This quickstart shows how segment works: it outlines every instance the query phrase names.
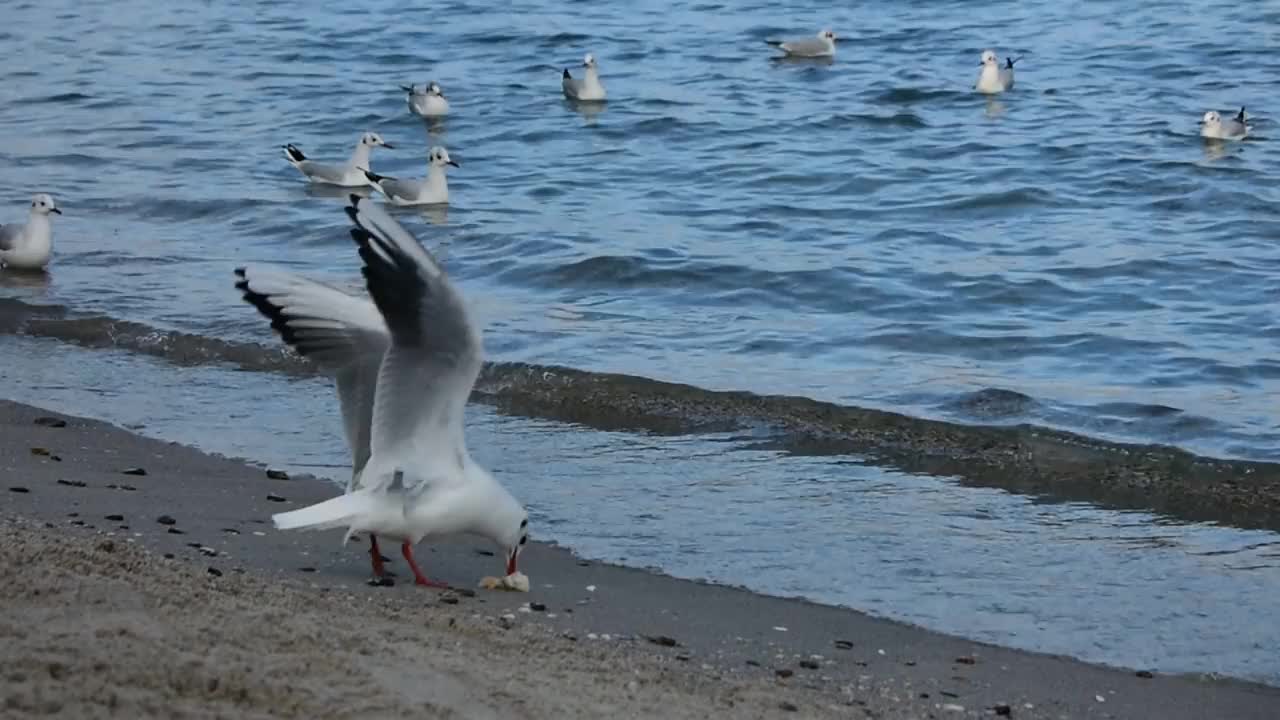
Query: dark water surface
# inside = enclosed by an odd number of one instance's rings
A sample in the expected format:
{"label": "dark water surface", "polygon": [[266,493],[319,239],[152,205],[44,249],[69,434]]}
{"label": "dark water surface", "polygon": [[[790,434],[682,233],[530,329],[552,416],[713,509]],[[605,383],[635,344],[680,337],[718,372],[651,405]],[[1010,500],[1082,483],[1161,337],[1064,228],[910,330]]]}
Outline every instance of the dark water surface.
{"label": "dark water surface", "polygon": [[[1213,456],[1280,461],[1280,320],[1280,195],[1271,104],[1280,93],[1280,7],[1264,3],[903,3],[834,10],[824,5],[539,2],[414,6],[393,2],[189,4],[43,1],[6,7],[0,80],[0,221],[19,220],[31,192],[52,191],[66,214],[55,225],[55,265],[45,281],[0,276],[0,298],[103,318],[60,326],[41,339],[0,337],[5,396],[146,426],[149,433],[294,466],[340,465],[344,458],[332,396],[318,380],[221,368],[254,341],[277,348],[264,323],[232,290],[232,267],[265,260],[358,289],[358,266],[338,194],[308,189],[278,147],[291,141],[319,159],[343,159],[361,132],[376,130],[398,149],[374,152],[373,168],[392,175],[421,175],[428,143],[446,145],[456,161],[449,208],[396,214],[448,263],[484,323],[491,358],[622,372],[710,388],[782,393],[969,423],[1033,423],[1106,439],[1168,443]],[[1041,500],[877,468],[850,457],[797,457],[746,448],[735,438],[589,431],[476,408],[476,448],[533,506],[544,533],[590,554],[844,604],[990,640],[1116,662],[1280,680],[1274,610],[1280,578],[1277,535]],[[765,37],[812,34],[825,25],[847,38],[833,64],[773,64]],[[571,107],[559,97],[559,71],[593,52],[612,99],[601,112]],[[1202,144],[1195,123],[1205,110],[1244,106],[1255,114],[1256,139],[1229,147]],[[982,48],[1023,56],[1016,91],[993,101],[969,93]],[[433,128],[408,115],[398,83],[442,83],[454,114]],[[73,350],[55,339],[112,336],[121,329],[176,365],[114,351]],[[826,577],[852,568],[857,576],[833,586]]]}

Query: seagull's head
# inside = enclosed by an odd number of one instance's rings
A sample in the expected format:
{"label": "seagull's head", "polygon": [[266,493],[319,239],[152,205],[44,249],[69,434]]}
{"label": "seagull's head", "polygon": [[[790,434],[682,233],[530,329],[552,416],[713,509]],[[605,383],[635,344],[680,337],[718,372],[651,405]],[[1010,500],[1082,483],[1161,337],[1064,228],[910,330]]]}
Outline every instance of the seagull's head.
{"label": "seagull's head", "polygon": [[513,540],[503,543],[506,548],[506,574],[510,575],[518,571],[518,558],[528,542],[528,517],[523,512],[515,531],[508,536]]}
{"label": "seagull's head", "polygon": [[376,133],[370,132],[365,134],[361,137],[360,144],[371,148],[379,146],[389,148],[393,148],[392,145],[384,141],[382,137]]}
{"label": "seagull's head", "polygon": [[833,43],[837,40],[837,36],[832,30],[828,29],[823,29],[818,33],[818,37],[828,42]]}
{"label": "seagull's head", "polygon": [[456,167],[461,167],[458,163],[452,160],[449,155],[447,150],[441,146],[435,146],[429,149],[428,158],[429,164],[434,167],[442,167],[445,165],[450,165]]}
{"label": "seagull's head", "polygon": [[431,82],[428,86],[428,94],[444,98],[442,89],[439,84],[435,82]]}
{"label": "seagull's head", "polygon": [[46,216],[52,213],[61,214],[61,210],[56,207],[53,197],[49,194],[41,193],[33,196],[31,203],[31,213]]}
{"label": "seagull's head", "polygon": [[1215,126],[1220,125],[1221,121],[1219,113],[1215,111],[1207,111],[1200,122],[1200,124],[1204,126]]}
{"label": "seagull's head", "polygon": [[597,67],[597,63],[595,58],[593,54],[588,53],[584,58],[583,63],[583,67],[590,69]]}
{"label": "seagull's head", "polygon": [[996,53],[992,50],[984,50],[981,56],[981,66],[998,66],[999,61]]}

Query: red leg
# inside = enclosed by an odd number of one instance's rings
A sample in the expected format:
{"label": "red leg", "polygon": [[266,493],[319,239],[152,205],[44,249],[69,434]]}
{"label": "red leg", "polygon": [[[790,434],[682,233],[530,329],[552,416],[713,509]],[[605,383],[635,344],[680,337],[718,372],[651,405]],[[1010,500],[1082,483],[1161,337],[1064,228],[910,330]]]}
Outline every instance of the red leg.
{"label": "red leg", "polygon": [[372,563],[374,576],[379,579],[386,577],[386,573],[376,536],[377,535],[370,534],[371,545],[370,552]]}
{"label": "red leg", "polygon": [[402,554],[414,574],[416,585],[440,588],[449,588],[448,584],[442,582],[430,580],[423,575],[416,563],[413,557],[411,544],[405,541],[402,545]]}

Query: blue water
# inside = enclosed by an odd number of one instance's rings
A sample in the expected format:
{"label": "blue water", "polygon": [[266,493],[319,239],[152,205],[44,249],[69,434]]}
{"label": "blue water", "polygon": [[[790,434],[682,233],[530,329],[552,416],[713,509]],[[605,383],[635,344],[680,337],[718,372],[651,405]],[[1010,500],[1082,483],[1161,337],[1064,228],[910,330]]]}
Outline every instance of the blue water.
{"label": "blue water", "polygon": [[[490,357],[639,374],[712,388],[791,394],[964,421],[1035,422],[1105,438],[1165,442],[1217,456],[1280,460],[1280,325],[1273,308],[1280,289],[1280,152],[1268,102],[1280,96],[1280,6],[1236,3],[897,3],[836,10],[826,4],[518,2],[500,8],[461,1],[427,7],[393,2],[189,4],[48,0],[6,6],[0,84],[0,221],[19,220],[31,192],[51,191],[66,214],[56,220],[56,262],[47,281],[0,278],[0,295],[216,338],[276,342],[231,287],[233,266],[267,260],[358,289],[359,273],[339,194],[314,192],[285,161],[279,146],[292,141],[317,159],[344,159],[361,132],[375,129],[398,149],[374,152],[375,171],[420,176],[428,144],[444,144],[463,167],[450,173],[451,206],[396,214],[443,258],[484,321]],[[1266,625],[1267,610],[1237,600],[1280,583],[1274,554],[1236,573],[1178,559],[1163,580],[1138,572],[1153,554],[1125,538],[1172,533],[1161,518],[1084,508],[1038,522],[1029,498],[997,494],[1011,508],[981,532],[916,498],[921,486],[973,505],[994,493],[875,471],[876,483],[899,488],[866,516],[860,476],[832,459],[785,463],[767,455],[722,490],[748,515],[754,492],[794,504],[768,477],[831,490],[816,508],[852,514],[831,544],[883,579],[879,595],[807,585],[788,574],[815,572],[813,550],[788,538],[824,529],[819,510],[748,519],[762,547],[726,574],[713,532],[667,537],[698,527],[673,509],[653,519],[618,518],[621,540],[598,537],[566,506],[548,534],[604,556],[800,593],[988,638],[1044,629],[1024,644],[1112,661],[1141,644],[1136,662],[1280,679],[1280,664],[1228,630]],[[215,444],[182,408],[279,391],[281,405],[236,410],[264,427],[325,397],[291,400],[278,376],[187,369],[176,406],[139,405],[152,433]],[[1015,609],[953,588],[970,571],[963,539],[976,536],[1031,590]],[[77,353],[55,384],[63,408],[126,421],[97,391],[122,360]],[[826,25],[846,39],[832,64],[773,63],[765,38],[810,35]],[[252,458],[285,462],[291,449],[342,461],[334,423],[282,444],[252,434],[235,446]],[[559,97],[560,69],[596,55],[611,98],[605,109],[574,108]],[[1021,56],[1016,90],[992,101],[969,92],[982,48]],[[1207,108],[1229,113],[1243,104],[1255,115],[1256,138],[1229,146],[1202,143],[1195,123]],[[409,116],[399,83],[441,82],[454,113],[435,127]],[[610,455],[642,436],[582,435],[510,422],[520,448],[542,433]],[[1177,526],[1193,546],[1265,547],[1277,536],[1206,526]],[[992,387],[1028,397],[1014,411],[980,419],[956,399]],[[598,501],[627,503],[636,485],[612,458],[596,471],[615,474]],[[1141,607],[1157,589],[1167,615],[1104,617],[1123,597]],[[699,474],[744,460],[705,438]],[[877,516],[902,517],[902,533],[934,544],[902,552]],[[524,489],[534,507],[575,502],[534,484]],[[1129,547],[1139,566],[1078,547]],[[565,454],[566,475],[595,478],[582,456]],[[518,457],[496,449],[486,459],[509,471]],[[1128,583],[1100,595],[1085,603],[1089,586]],[[34,365],[7,366],[9,388]],[[922,576],[939,600],[919,603]],[[1059,546],[1056,567],[1038,551]],[[1059,570],[1080,583],[1065,593]],[[127,371],[163,374],[145,362]],[[686,497],[691,512],[710,495]]]}

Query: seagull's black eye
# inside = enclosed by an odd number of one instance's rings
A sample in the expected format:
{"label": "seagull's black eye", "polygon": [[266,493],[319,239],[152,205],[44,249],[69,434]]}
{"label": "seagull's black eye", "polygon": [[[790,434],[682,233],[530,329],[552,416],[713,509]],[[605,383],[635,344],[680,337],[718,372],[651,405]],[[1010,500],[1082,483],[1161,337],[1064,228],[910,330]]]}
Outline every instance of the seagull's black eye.
{"label": "seagull's black eye", "polygon": [[520,526],[522,529],[527,527],[528,523],[528,519],[526,518],[524,519],[523,519]]}

